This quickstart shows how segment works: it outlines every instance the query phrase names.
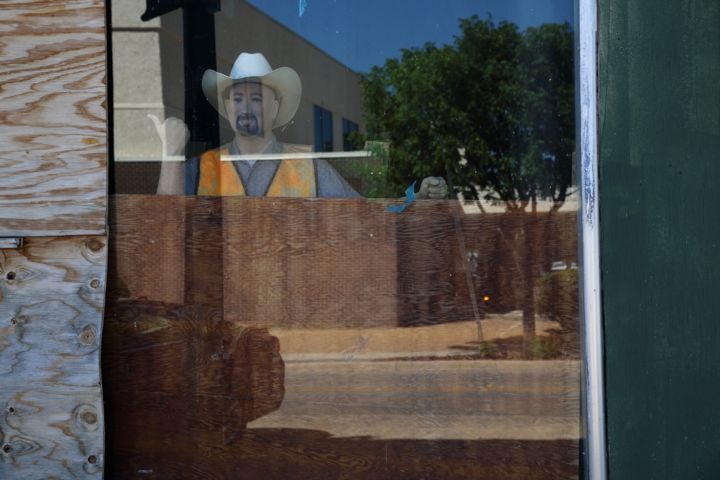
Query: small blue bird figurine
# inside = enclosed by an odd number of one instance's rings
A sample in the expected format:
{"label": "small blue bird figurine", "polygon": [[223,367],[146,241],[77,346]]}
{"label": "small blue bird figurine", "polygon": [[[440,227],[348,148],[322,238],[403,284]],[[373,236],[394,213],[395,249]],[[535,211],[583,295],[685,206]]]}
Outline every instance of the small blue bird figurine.
{"label": "small blue bird figurine", "polygon": [[387,206],[387,210],[392,213],[402,213],[415,199],[415,194],[414,190],[416,182],[415,180],[406,190],[406,196],[403,204],[392,204]]}

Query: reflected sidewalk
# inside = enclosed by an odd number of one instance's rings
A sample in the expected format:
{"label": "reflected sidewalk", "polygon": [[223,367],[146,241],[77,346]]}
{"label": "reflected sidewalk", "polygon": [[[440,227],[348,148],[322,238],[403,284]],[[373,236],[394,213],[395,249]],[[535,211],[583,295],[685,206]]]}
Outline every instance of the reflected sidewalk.
{"label": "reflected sidewalk", "polygon": [[[477,336],[477,325],[473,320],[435,325],[414,327],[334,328],[329,329],[273,328],[269,332],[280,340],[281,353],[285,362],[340,361],[416,360],[477,358],[478,349]],[[484,339],[488,342],[522,337],[522,314],[518,311],[499,315],[489,315],[482,323]],[[550,330],[560,328],[557,323],[537,317],[536,328],[538,336],[546,336]]]}

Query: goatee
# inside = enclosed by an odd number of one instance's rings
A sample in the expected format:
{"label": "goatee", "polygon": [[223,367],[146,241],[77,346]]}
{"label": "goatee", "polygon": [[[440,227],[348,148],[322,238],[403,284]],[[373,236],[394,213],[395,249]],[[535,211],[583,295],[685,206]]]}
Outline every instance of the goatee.
{"label": "goatee", "polygon": [[239,133],[250,136],[255,136],[261,134],[259,122],[257,118],[254,114],[243,114],[236,117],[236,128]]}

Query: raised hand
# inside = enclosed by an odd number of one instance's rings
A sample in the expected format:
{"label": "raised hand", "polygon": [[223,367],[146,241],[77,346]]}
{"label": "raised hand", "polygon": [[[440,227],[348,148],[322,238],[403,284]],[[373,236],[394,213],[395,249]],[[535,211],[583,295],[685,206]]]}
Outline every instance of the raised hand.
{"label": "raised hand", "polygon": [[180,195],[184,194],[185,158],[184,152],[186,144],[190,136],[188,128],[183,121],[177,118],[171,117],[162,122],[154,114],[147,114],[148,118],[153,122],[156,131],[162,143],[162,159],[157,190],[157,195]]}
{"label": "raised hand", "polygon": [[184,152],[185,146],[190,137],[189,130],[183,121],[174,117],[170,117],[161,122],[155,114],[148,114],[147,116],[153,123],[162,143],[162,159],[165,160],[173,159],[182,161],[184,158]]}
{"label": "raised hand", "polygon": [[416,196],[420,199],[443,199],[447,197],[448,187],[443,177],[425,177],[422,182],[419,191]]}

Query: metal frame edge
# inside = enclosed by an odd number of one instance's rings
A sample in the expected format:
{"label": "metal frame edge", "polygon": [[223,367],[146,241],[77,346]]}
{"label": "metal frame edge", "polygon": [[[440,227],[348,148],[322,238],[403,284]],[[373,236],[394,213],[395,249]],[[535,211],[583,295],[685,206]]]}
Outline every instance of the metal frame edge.
{"label": "metal frame edge", "polygon": [[577,0],[577,50],[579,90],[578,100],[579,114],[581,217],[580,215],[581,237],[583,347],[584,352],[583,373],[583,410],[585,414],[585,473],[590,480],[607,480],[607,456],[605,406],[603,321],[602,312],[598,181],[598,58],[598,0]]}

